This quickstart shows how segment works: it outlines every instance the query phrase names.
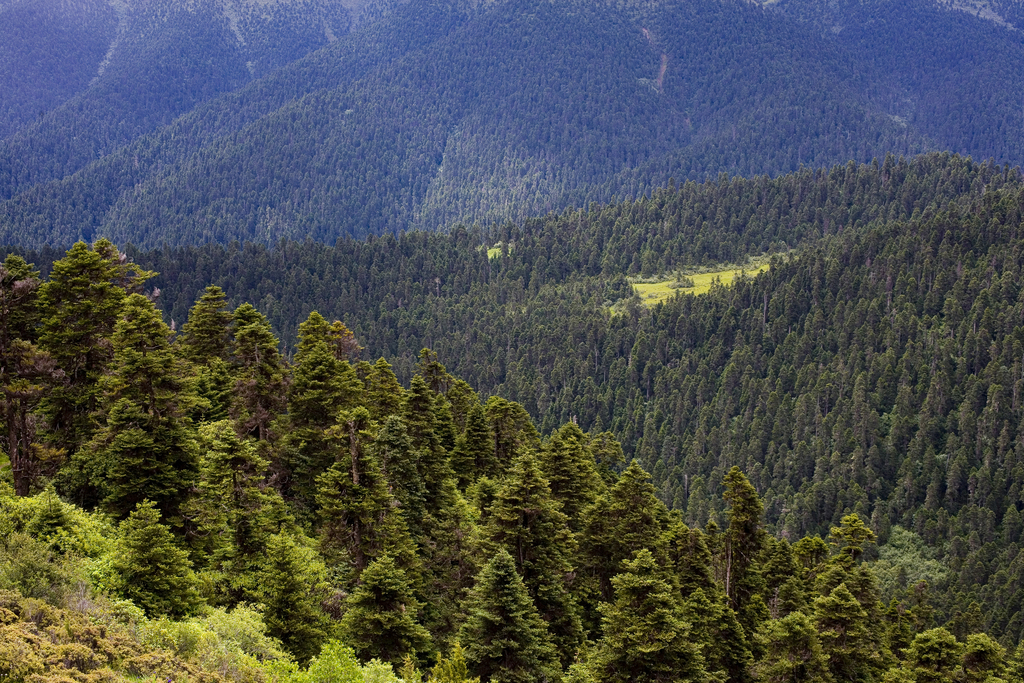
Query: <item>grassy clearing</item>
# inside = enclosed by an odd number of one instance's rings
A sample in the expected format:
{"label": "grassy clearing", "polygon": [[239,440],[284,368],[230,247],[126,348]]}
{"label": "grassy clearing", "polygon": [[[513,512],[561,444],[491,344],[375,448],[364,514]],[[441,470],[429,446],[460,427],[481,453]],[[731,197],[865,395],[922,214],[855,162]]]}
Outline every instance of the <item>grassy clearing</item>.
{"label": "grassy clearing", "polygon": [[[487,255],[489,259],[497,258],[502,256],[502,253],[504,244],[503,242],[499,242],[494,245],[486,249]],[[514,243],[509,243],[508,249],[510,253],[514,247]]]}
{"label": "grassy clearing", "polygon": [[742,275],[751,277],[768,269],[769,265],[767,259],[760,259],[742,267],[728,266],[702,272],[680,272],[667,279],[660,279],[656,281],[633,281],[634,290],[645,305],[652,306],[669,299],[677,293],[700,295],[709,291],[713,282],[717,280],[726,286]]}

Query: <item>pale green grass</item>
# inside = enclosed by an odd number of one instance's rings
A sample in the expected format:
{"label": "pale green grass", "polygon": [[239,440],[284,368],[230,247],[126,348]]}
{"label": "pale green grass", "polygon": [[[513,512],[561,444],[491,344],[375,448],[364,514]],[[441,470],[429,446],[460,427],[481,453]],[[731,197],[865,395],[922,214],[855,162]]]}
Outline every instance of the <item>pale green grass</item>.
{"label": "pale green grass", "polygon": [[487,255],[489,259],[492,259],[501,256],[502,252],[501,245],[493,247],[487,249]]}
{"label": "pale green grass", "polygon": [[730,285],[738,277],[742,275],[752,277],[761,272],[767,270],[769,266],[767,262],[753,263],[747,268],[730,268],[686,275],[682,278],[676,277],[655,282],[634,282],[632,287],[645,305],[652,306],[669,299],[677,293],[700,295],[708,292],[713,282],[717,280],[724,285]]}

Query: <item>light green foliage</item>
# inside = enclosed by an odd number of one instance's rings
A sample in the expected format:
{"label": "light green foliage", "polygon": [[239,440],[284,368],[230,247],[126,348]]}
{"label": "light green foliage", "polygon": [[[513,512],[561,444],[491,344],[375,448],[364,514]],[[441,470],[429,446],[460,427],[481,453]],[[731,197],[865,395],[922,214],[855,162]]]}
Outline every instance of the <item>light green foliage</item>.
{"label": "light green foliage", "polygon": [[879,547],[879,559],[872,563],[872,570],[878,578],[881,593],[887,600],[899,592],[924,581],[931,586],[942,586],[949,580],[950,574],[948,567],[935,558],[935,550],[927,546],[922,538],[913,532],[895,525],[891,530],[887,542]]}
{"label": "light green foliage", "polygon": [[257,679],[264,662],[290,661],[290,655],[282,649],[280,642],[266,635],[266,627],[260,612],[250,605],[240,605],[229,611],[222,608],[214,608],[202,616],[180,621],[162,618],[145,621],[140,627],[142,639],[148,646],[165,650],[208,671],[215,672],[229,680],[242,681]]}
{"label": "light green foliage", "polygon": [[870,621],[867,613],[843,583],[826,596],[814,601],[814,618],[823,650],[829,660],[829,669],[836,680],[871,680],[885,669],[884,632],[877,628],[877,623]]}
{"label": "light green foliage", "polygon": [[440,659],[431,671],[429,679],[430,683],[479,683],[479,678],[470,678],[462,647],[460,643],[456,640],[448,656]]}
{"label": "light green foliage", "polygon": [[728,286],[741,277],[752,277],[769,269],[769,263],[762,261],[752,262],[750,268],[729,268],[690,273],[669,279],[652,282],[637,281],[633,283],[633,288],[644,304],[650,306],[663,302],[678,294],[692,294],[697,295],[706,294],[714,284]]}

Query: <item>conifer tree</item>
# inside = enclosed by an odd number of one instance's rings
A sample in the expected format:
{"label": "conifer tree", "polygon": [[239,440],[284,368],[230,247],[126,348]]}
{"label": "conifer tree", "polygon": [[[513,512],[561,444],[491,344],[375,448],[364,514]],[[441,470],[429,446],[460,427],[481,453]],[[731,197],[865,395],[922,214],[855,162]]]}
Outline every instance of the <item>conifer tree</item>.
{"label": "conifer tree", "polygon": [[322,552],[330,561],[347,563],[356,574],[362,572],[372,560],[387,551],[403,564],[405,571],[415,571],[415,550],[400,511],[393,505],[394,499],[388,490],[387,482],[375,457],[367,446],[372,437],[369,431],[369,414],[363,407],[341,413],[340,424],[328,431],[337,461],[318,477],[316,499]]}
{"label": "conifer tree", "polygon": [[884,670],[886,664],[878,635],[872,631],[876,624],[869,621],[867,613],[843,583],[826,596],[818,598],[814,604],[814,618],[823,650],[829,661],[829,669],[836,680],[872,680]]}
{"label": "conifer tree", "polygon": [[264,560],[257,583],[259,599],[263,606],[268,635],[279,639],[288,651],[303,663],[318,653],[330,634],[330,624],[321,607],[323,568],[312,551],[299,545],[287,533],[278,533],[268,539]]}
{"label": "conifer tree", "polygon": [[602,605],[603,636],[593,657],[593,666],[597,680],[613,683],[633,683],[681,681],[702,681],[705,675],[703,659],[699,647],[690,640],[690,624],[685,621],[683,611],[671,584],[649,550],[641,549],[633,560],[623,563],[623,572],[612,579],[615,593],[614,603]]}
{"label": "conifer tree", "polygon": [[40,302],[43,312],[39,343],[64,371],[64,380],[53,386],[42,401],[41,408],[48,421],[53,445],[71,454],[92,435],[94,428],[91,416],[99,406],[99,379],[112,356],[112,347],[107,341],[112,334],[127,291],[116,283],[124,283],[135,288],[153,274],[137,268],[123,259],[110,242],[101,239],[91,248],[83,242],[76,243],[63,258],[54,263],[49,279],[40,289]]}
{"label": "conifer tree", "polygon": [[282,413],[285,405],[286,385],[281,359],[278,350],[278,341],[272,332],[268,320],[249,304],[242,304],[233,312],[232,321],[234,364],[237,368],[237,377],[231,413],[240,434],[252,436],[260,441],[267,441],[272,437],[271,424],[275,417]]}
{"label": "conifer tree", "polygon": [[701,646],[706,668],[710,675],[722,675],[727,680],[739,683],[749,680],[748,668],[752,662],[750,648],[744,632],[735,614],[728,605],[724,595],[720,590],[712,589],[708,591],[698,588],[690,592],[686,592],[682,601],[683,617],[691,625],[690,640]]}
{"label": "conifer tree", "polygon": [[438,498],[437,494],[444,481],[453,476],[447,453],[442,447],[437,428],[435,404],[435,394],[419,375],[413,377],[406,398],[403,415],[411,445],[418,455],[417,459],[420,477],[424,485],[428,511],[435,511]]}
{"label": "conifer tree", "polygon": [[343,641],[354,649],[363,662],[374,658],[397,666],[407,657],[421,657],[430,651],[430,635],[418,621],[421,606],[414,596],[412,587],[406,574],[390,555],[384,553],[370,564],[360,576],[359,583],[346,602],[346,611],[340,626]]}
{"label": "conifer tree", "polygon": [[200,454],[199,474],[195,493],[185,506],[185,514],[195,528],[190,543],[201,555],[215,577],[216,589],[223,592],[230,603],[252,597],[255,588],[252,584],[254,568],[253,563],[284,518],[283,502],[277,492],[266,485],[268,463],[251,440],[239,438],[228,420],[200,425],[197,436]]}
{"label": "conifer tree", "polygon": [[457,639],[452,647],[448,656],[440,659],[431,671],[430,678],[431,683],[479,683],[479,678],[470,679],[467,665],[461,645]]}
{"label": "conifer tree", "polygon": [[170,331],[151,302],[142,295],[132,294],[126,298],[111,340],[114,354],[110,370],[99,382],[102,398],[98,416],[103,423],[89,447],[76,455],[84,470],[90,472],[108,510],[122,518],[144,500],[154,501],[169,522],[178,525],[181,506],[195,478],[198,467],[196,447],[187,414],[191,396],[185,381],[187,369],[170,348]]}
{"label": "conifer tree", "polygon": [[[283,447],[286,453],[286,461],[291,477],[290,492],[301,500],[308,507],[312,507],[316,478],[330,466],[335,457],[325,431],[334,425],[339,411],[355,407],[358,403],[363,388],[350,364],[335,359],[324,341],[310,342],[308,334],[301,341],[292,380],[288,388],[288,430]],[[300,328],[308,324],[308,319]]]}
{"label": "conifer tree", "polygon": [[232,314],[227,308],[227,297],[221,288],[215,285],[209,285],[190,311],[188,320],[183,326],[176,342],[185,358],[198,365],[207,365],[214,359],[226,361],[231,357],[231,328]]}
{"label": "conifer tree", "polygon": [[576,541],[568,526],[568,520],[551,494],[547,480],[543,476],[534,455],[528,449],[517,456],[492,505],[486,525],[482,531],[482,548],[485,555],[492,555],[502,547],[511,554],[539,613],[546,622],[554,644],[564,665],[570,663],[583,639],[582,628],[577,606],[568,580],[574,569],[572,560],[576,550]]}
{"label": "conifer tree", "polygon": [[667,538],[665,533],[670,523],[669,513],[665,506],[657,497],[649,476],[634,459],[614,485],[585,512],[583,529],[579,536],[582,572],[596,582],[594,587],[601,599],[609,602],[613,597],[611,580],[620,570],[623,562],[632,558],[638,550],[647,548],[658,558],[664,557]]}
{"label": "conifer tree", "polygon": [[202,603],[197,590],[198,586],[187,553],[176,546],[173,534],[166,526],[160,523],[160,513],[152,501],[142,501],[119,526],[116,550],[112,557],[112,568],[116,576],[116,589],[119,594],[132,601],[151,616],[167,615],[174,617],[181,617],[195,610]]}
{"label": "conifer tree", "polygon": [[756,679],[765,683],[830,683],[833,679],[828,666],[828,658],[823,651],[815,628],[809,617],[801,612],[793,612],[780,619],[774,619],[764,622],[756,635],[763,655],[754,666]]}
{"label": "conifer tree", "polygon": [[597,473],[593,457],[586,448],[586,437],[576,424],[570,422],[555,432],[540,453],[540,463],[545,476],[549,482],[553,498],[561,503],[563,513],[568,517],[570,528],[574,531],[578,531],[582,524],[582,513],[603,491],[603,483]]}
{"label": "conifer tree", "polygon": [[459,641],[465,644],[465,656],[471,672],[487,683],[534,683],[557,680],[558,676],[557,658],[544,622],[538,613],[521,578],[516,571],[513,558],[502,548],[481,570],[464,606],[466,620],[459,633]]}
{"label": "conifer tree", "polygon": [[426,510],[426,496],[425,487],[418,471],[415,452],[409,439],[403,420],[395,414],[386,418],[373,443],[373,452],[387,480],[391,493],[400,505],[415,537],[421,537],[423,521]]}
{"label": "conifer tree", "polygon": [[379,358],[369,370],[363,379],[365,388],[363,403],[370,412],[372,419],[383,423],[388,417],[400,415],[402,411],[404,392],[389,363],[383,358]]}
{"label": "conifer tree", "polygon": [[511,464],[517,451],[523,447],[538,450],[541,444],[538,434],[528,413],[522,405],[493,395],[487,400],[484,411],[494,438],[494,460],[498,468],[497,474],[502,474]]}
{"label": "conifer tree", "polygon": [[723,559],[724,571],[724,587],[732,607],[750,638],[761,620],[767,616],[767,609],[761,596],[764,586],[757,562],[765,543],[765,533],[762,527],[763,505],[754,488],[738,467],[734,466],[726,475],[723,482],[725,488],[724,497],[729,507],[728,512],[729,525],[724,535]]}
{"label": "conifer tree", "polygon": [[477,568],[473,544],[478,531],[470,506],[459,491],[454,479],[447,479],[441,488],[436,512],[425,516],[420,526],[423,532],[420,543],[420,554],[423,561],[424,577],[425,621],[439,646],[447,645],[456,632],[463,618],[461,605],[473,583]]}
{"label": "conifer tree", "polygon": [[59,372],[52,357],[38,348],[34,343],[39,315],[37,303],[40,284],[39,273],[21,258],[13,254],[7,256],[0,268],[0,441],[11,465],[16,495],[27,496],[33,482],[39,474],[39,460],[35,455],[35,420],[30,419],[30,415],[44,395],[47,383],[55,380]]}
{"label": "conifer tree", "polygon": [[496,477],[501,469],[495,457],[495,441],[482,406],[476,401],[470,405],[466,418],[466,426],[459,452],[461,456],[453,465],[461,483],[467,486],[481,476]]}

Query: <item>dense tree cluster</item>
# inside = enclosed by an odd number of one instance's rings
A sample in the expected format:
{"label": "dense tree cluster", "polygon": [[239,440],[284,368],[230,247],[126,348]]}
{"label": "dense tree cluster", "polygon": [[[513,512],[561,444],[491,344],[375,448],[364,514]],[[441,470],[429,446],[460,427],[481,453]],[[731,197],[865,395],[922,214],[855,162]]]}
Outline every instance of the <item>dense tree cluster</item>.
{"label": "dense tree cluster", "polygon": [[[46,282],[19,256],[9,255],[3,264],[4,385],[39,385],[33,393],[5,392],[3,401],[27,415],[6,424],[13,486],[0,489],[0,587],[15,590],[2,598],[21,614],[20,592],[66,609],[69,578],[85,561],[93,589],[127,600],[147,618],[206,618],[258,604],[265,633],[309,669],[258,670],[275,681],[328,668],[391,665],[406,680],[558,681],[860,680],[1000,677],[1021,664],[1004,632],[986,636],[976,620],[935,628],[934,610],[921,584],[884,601],[878,575],[867,561],[876,536],[858,513],[844,515],[828,532],[828,543],[813,535],[794,542],[770,534],[761,495],[737,466],[723,473],[723,526],[687,524],[691,509],[670,511],[648,473],[634,460],[627,467],[612,435],[584,431],[573,421],[541,436],[521,405],[494,396],[483,402],[467,383],[449,374],[433,352],[423,349],[409,386],[402,386],[386,361],[358,360],[360,348],[344,325],[312,312],[299,327],[300,341],[290,361],[281,356],[267,319],[246,303],[230,311],[220,287],[208,286],[175,336],[143,289],[152,274],[128,261],[111,243],[77,244],[54,265]],[[41,645],[29,645],[4,657],[31,668]],[[62,401],[71,401],[88,422],[63,419]]]}

